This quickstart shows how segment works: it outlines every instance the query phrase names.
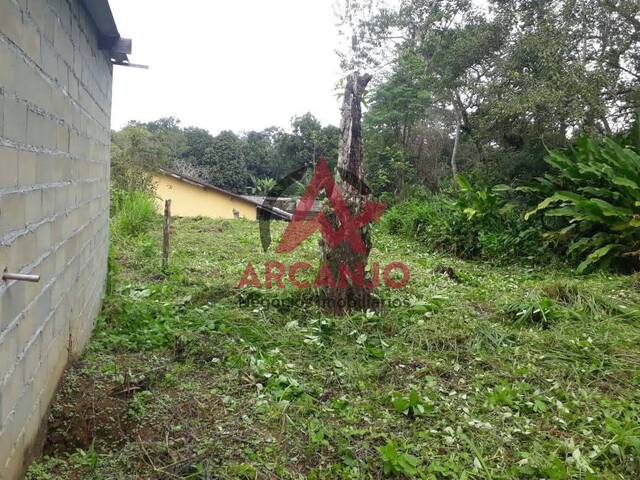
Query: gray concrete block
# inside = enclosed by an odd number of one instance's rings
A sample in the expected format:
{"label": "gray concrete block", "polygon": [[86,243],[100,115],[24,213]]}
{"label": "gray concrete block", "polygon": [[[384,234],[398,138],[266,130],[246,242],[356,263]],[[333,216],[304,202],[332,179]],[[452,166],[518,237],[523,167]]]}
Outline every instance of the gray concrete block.
{"label": "gray concrete block", "polygon": [[18,184],[18,154],[17,150],[11,147],[0,147],[0,188],[7,188],[16,187]]}
{"label": "gray concrete block", "polygon": [[14,91],[15,77],[15,69],[16,55],[9,47],[7,43],[0,41],[0,87],[6,91]]}
{"label": "gray concrete block", "polygon": [[23,32],[22,17],[22,13],[18,7],[10,0],[0,0],[0,31],[16,44],[18,45],[22,45]]}
{"label": "gray concrete block", "polygon": [[43,37],[50,42],[53,43],[54,37],[55,21],[55,17],[51,14],[46,0],[27,0],[27,11],[30,16],[38,27]]}
{"label": "gray concrete block", "polygon": [[4,123],[3,136],[8,139],[20,143],[24,143],[26,140],[27,126],[27,107],[25,103],[17,100],[17,98],[5,97],[4,102]]}
{"label": "gray concrete block", "polygon": [[39,112],[29,109],[27,113],[27,141],[29,145],[51,149],[55,149],[57,142],[57,124],[51,119]]}

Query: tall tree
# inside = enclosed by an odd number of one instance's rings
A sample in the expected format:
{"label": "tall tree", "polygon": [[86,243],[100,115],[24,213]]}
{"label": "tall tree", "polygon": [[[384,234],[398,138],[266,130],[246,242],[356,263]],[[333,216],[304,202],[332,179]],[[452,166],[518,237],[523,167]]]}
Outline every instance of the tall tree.
{"label": "tall tree", "polygon": [[132,123],[120,131],[112,134],[111,180],[114,186],[127,191],[150,191],[154,189],[150,172],[159,167],[165,166],[168,160],[168,149],[143,125]]}
{"label": "tall tree", "polygon": [[[401,151],[414,169],[417,183],[435,183],[423,176],[421,165],[436,165],[447,159],[450,175],[453,169],[474,169],[501,179],[538,175],[546,166],[542,160],[547,148],[567,146],[580,132],[607,134],[625,130],[640,107],[640,21],[640,4],[630,0],[561,0],[541,1],[519,0],[492,0],[485,8],[468,0],[403,0],[394,15],[383,14],[369,25],[369,33],[382,40],[393,37],[396,45],[392,71],[373,94],[372,122],[366,122],[376,130],[366,130],[376,138],[382,131],[387,142],[381,147],[378,138],[366,142],[377,148],[381,159],[390,151]],[[394,105],[417,98],[415,91],[417,84],[429,92],[430,98],[417,118],[407,118],[401,130],[409,136],[397,134],[397,123],[385,125],[380,114],[394,112]],[[433,148],[440,143],[432,134],[439,131],[445,134],[444,148]],[[408,60],[422,66],[406,76]],[[420,158],[426,153],[435,157],[425,162]]]}
{"label": "tall tree", "polygon": [[249,184],[249,175],[247,170],[242,141],[236,134],[230,131],[225,131],[214,137],[210,147],[206,149],[204,160],[204,167],[207,181],[216,186],[223,188],[228,189],[237,193],[245,193],[246,188]]}
{"label": "tall tree", "polygon": [[186,146],[182,155],[182,159],[192,164],[201,166],[205,164],[205,158],[207,149],[211,147],[214,139],[210,133],[205,129],[194,127],[189,127],[183,130],[183,135],[185,140]]}

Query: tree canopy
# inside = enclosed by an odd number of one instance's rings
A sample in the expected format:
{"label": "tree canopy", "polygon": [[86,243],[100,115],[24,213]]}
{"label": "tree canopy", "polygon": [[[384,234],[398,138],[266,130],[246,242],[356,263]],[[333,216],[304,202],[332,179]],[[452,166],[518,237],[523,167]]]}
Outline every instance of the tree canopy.
{"label": "tree canopy", "polygon": [[182,128],[179,120],[170,117],[147,123],[133,122],[123,129],[113,134],[113,157],[114,179],[118,185],[125,189],[136,188],[131,182],[137,178],[145,178],[139,171],[150,171],[162,167],[197,178],[222,188],[238,193],[266,193],[264,185],[274,185],[275,180],[305,165],[313,165],[320,156],[325,156],[333,167],[337,163],[339,128],[329,125],[323,126],[310,112],[292,119],[290,132],[274,127],[243,133],[224,131],[215,136],[203,129],[195,127]]}
{"label": "tree canopy", "polygon": [[[568,146],[581,134],[604,135],[627,130],[640,106],[640,24],[638,3],[631,0],[491,0],[485,9],[468,0],[404,0],[395,12],[383,11],[368,27],[382,40],[394,38],[389,71],[370,93],[371,107],[366,118],[369,170],[372,183],[382,189],[398,193],[411,184],[434,186],[459,168],[476,171],[501,180],[513,180],[538,174],[547,167],[543,161],[547,149]],[[395,166],[402,175],[389,175],[391,166]]]}

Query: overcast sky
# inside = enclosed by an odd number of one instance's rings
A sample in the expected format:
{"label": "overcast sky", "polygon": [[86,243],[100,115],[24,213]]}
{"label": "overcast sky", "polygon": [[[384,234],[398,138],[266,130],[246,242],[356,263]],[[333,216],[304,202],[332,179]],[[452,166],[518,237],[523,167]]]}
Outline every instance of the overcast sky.
{"label": "overcast sky", "polygon": [[112,128],[119,129],[131,120],[149,121],[168,116],[178,117],[184,126],[200,126],[215,134],[226,129],[237,131],[259,130],[273,125],[288,128],[293,116],[310,111],[324,124],[339,124],[339,105],[336,96],[336,84],[339,79],[339,62],[335,51],[339,43],[332,0],[110,0],[112,9],[122,37],[133,38],[132,63],[148,64],[151,70],[115,67],[113,97]]}

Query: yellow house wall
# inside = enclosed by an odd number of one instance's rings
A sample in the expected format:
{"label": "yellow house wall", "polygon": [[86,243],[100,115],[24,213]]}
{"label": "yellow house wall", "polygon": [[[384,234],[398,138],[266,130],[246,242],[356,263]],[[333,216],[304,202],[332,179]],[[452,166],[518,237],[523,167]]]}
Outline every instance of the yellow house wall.
{"label": "yellow house wall", "polygon": [[253,220],[257,220],[257,209],[253,204],[222,193],[185,182],[170,176],[156,175],[154,179],[157,185],[156,194],[159,198],[157,204],[160,211],[164,210],[164,200],[172,199],[171,210],[172,216],[191,217],[199,216],[222,219],[234,219],[233,209],[240,211],[240,217]]}

